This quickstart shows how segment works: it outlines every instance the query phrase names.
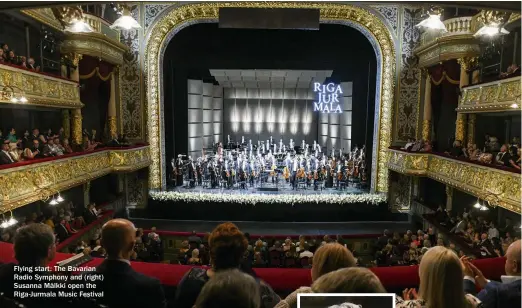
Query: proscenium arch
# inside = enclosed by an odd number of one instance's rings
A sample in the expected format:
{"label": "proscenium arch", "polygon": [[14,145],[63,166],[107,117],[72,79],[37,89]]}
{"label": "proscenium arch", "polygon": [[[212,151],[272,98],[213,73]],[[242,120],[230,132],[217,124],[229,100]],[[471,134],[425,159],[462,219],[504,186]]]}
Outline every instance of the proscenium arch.
{"label": "proscenium arch", "polygon": [[387,148],[391,145],[392,131],[392,115],[393,111],[395,70],[396,65],[395,48],[391,33],[385,24],[375,15],[366,9],[348,4],[326,3],[266,2],[233,2],[229,3],[212,2],[208,3],[198,3],[175,6],[160,19],[150,30],[146,44],[145,53],[147,60],[145,66],[147,97],[147,116],[148,138],[152,163],[149,168],[149,189],[166,189],[166,162],[164,146],[164,123],[163,116],[164,94],[162,79],[164,53],[172,37],[182,29],[197,23],[218,23],[219,8],[229,7],[252,8],[311,8],[320,9],[320,23],[333,23],[346,25],[355,28],[368,38],[375,50],[377,61],[375,117],[374,126],[371,183],[371,191],[384,193],[388,190]]}

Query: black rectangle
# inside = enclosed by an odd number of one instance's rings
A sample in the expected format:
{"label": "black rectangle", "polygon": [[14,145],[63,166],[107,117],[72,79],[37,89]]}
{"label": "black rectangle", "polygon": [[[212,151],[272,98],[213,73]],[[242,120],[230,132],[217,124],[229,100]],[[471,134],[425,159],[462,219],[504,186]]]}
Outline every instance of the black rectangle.
{"label": "black rectangle", "polygon": [[305,9],[269,8],[220,8],[219,15],[219,28],[234,28],[257,29],[291,29],[314,30],[319,30],[320,9]]}

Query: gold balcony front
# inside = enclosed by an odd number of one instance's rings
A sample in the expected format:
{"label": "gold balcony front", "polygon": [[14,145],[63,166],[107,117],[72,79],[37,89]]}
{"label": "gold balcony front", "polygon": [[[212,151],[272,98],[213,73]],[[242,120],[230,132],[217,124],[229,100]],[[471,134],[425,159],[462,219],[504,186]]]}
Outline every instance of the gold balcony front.
{"label": "gold balcony front", "polygon": [[[80,100],[80,89],[78,83],[73,81],[49,75],[7,65],[0,65],[0,103],[4,103],[34,106],[41,106],[57,108],[80,108],[84,106]],[[13,96],[23,96],[27,98],[27,102],[12,102]]]}
{"label": "gold balcony front", "polygon": [[77,186],[113,172],[131,172],[149,166],[151,162],[149,150],[149,145],[140,147],[102,150],[87,154],[61,158],[55,160],[31,164],[24,166],[9,168],[0,170],[0,213],[20,207],[38,200],[45,200],[57,192]]}
{"label": "gold balcony front", "polygon": [[443,21],[448,31],[444,33],[435,32],[428,30],[421,35],[421,44],[413,51],[419,58],[419,67],[429,67],[438,63],[444,61],[466,57],[474,57],[480,54],[479,42],[472,36],[476,31],[477,24],[476,17],[457,17]]}
{"label": "gold balcony front", "polygon": [[[389,169],[406,175],[415,176],[426,176],[442,183],[449,185],[479,198],[488,198],[488,201],[494,206],[499,206],[517,213],[521,214],[521,174],[507,171],[491,167],[458,160],[443,156],[427,153],[411,153],[399,150],[388,149],[388,160],[387,165]],[[494,195],[494,199],[489,198]]]}
{"label": "gold balcony front", "polygon": [[487,83],[470,86],[462,89],[462,93],[457,110],[459,112],[466,113],[489,112],[495,112],[516,111],[520,112],[521,96],[521,76],[509,78],[495,81]]}

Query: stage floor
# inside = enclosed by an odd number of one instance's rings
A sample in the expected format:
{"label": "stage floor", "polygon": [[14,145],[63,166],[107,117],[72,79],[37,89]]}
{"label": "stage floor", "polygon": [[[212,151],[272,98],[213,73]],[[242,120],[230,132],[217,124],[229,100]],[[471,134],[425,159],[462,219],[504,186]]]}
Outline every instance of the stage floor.
{"label": "stage floor", "polygon": [[202,186],[198,186],[191,188],[185,186],[171,187],[167,191],[172,191],[188,193],[188,192],[199,193],[212,193],[235,194],[245,195],[252,194],[264,194],[275,195],[279,194],[314,195],[326,195],[359,194],[368,193],[369,189],[363,189],[351,186],[348,186],[342,189],[332,188],[326,188],[315,190],[314,189],[313,185],[306,189],[300,188],[296,190],[292,189],[291,184],[285,183],[273,184],[270,182],[254,187],[247,187],[246,189],[242,189],[235,187],[230,189],[224,188],[203,188]]}
{"label": "stage floor", "polygon": [[[363,222],[264,222],[242,221],[232,221],[244,232],[248,232],[252,234],[277,235],[298,235],[351,234],[382,234],[384,229],[402,231],[410,229],[415,230],[413,225],[407,221],[385,221]],[[193,231],[200,232],[210,232],[219,224],[224,221],[185,221],[161,219],[143,219],[130,217],[137,227],[148,229],[155,226],[159,230],[168,231],[189,232]]]}

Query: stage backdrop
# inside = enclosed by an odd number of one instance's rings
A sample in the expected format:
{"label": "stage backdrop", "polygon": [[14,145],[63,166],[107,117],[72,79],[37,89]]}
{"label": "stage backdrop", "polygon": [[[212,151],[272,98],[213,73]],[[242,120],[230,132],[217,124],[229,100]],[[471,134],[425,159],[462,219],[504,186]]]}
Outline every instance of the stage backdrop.
{"label": "stage backdrop", "polygon": [[214,85],[210,83],[205,83],[200,80],[191,80],[189,79],[187,83],[188,95],[188,155],[194,157],[198,157],[202,156],[202,148],[211,151],[213,143],[218,142],[222,134],[222,111],[223,99],[222,97],[223,91],[222,87]]}
{"label": "stage backdrop", "polygon": [[230,135],[231,140],[240,142],[243,135],[247,143],[250,138],[255,145],[258,140],[265,141],[272,136],[277,144],[281,138],[286,145],[292,138],[297,146],[303,141],[311,145],[316,140],[324,148],[331,150],[333,145],[338,150],[342,145],[346,150],[350,148],[351,141],[352,93],[352,82],[345,82],[341,84],[343,91],[341,105],[344,113],[330,114],[314,111],[314,101],[317,101],[316,94],[311,89],[301,88],[286,89],[280,88],[225,88],[223,104],[223,140],[227,141],[227,136]]}

